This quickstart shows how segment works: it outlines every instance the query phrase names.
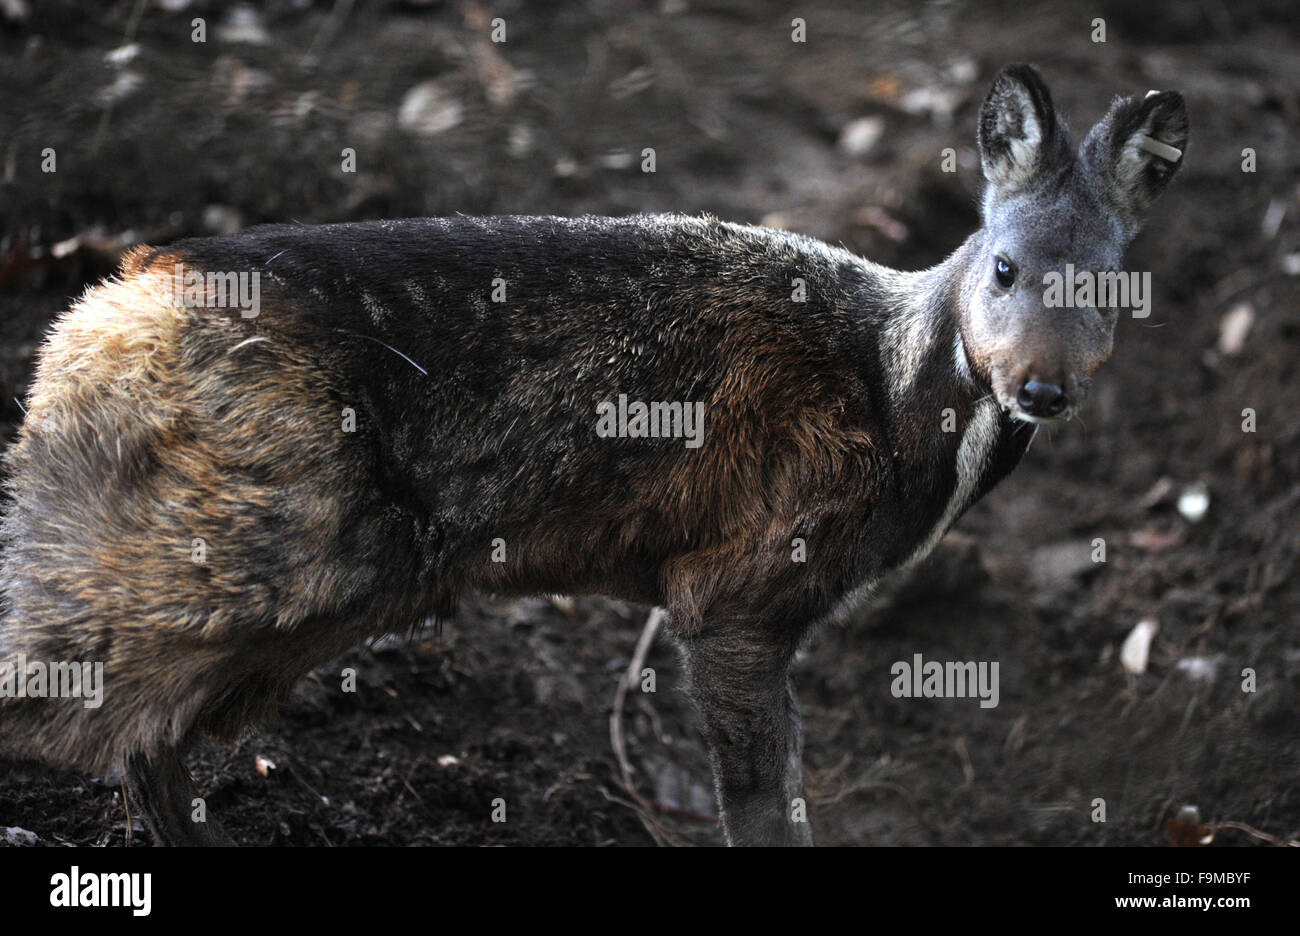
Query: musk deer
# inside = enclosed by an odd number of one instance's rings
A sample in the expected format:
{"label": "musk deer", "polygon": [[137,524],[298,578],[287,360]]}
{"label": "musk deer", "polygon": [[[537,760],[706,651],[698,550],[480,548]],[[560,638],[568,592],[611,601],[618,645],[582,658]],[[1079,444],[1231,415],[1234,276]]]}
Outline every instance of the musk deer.
{"label": "musk deer", "polygon": [[[20,435],[8,451],[0,629],[0,742],[6,756],[124,776],[160,843],[229,842],[214,822],[190,822],[194,785],[180,757],[201,733],[229,739],[274,710],[300,676],[366,637],[453,612],[460,593],[597,593],[666,608],[668,631],[680,647],[710,755],[728,842],[811,844],[809,824],[791,821],[791,801],[801,795],[801,728],[787,673],[798,645],[838,604],[926,554],[958,517],[1017,464],[1039,424],[1070,417],[1111,348],[1117,309],[1085,304],[1060,309],[1045,301],[1044,276],[1065,269],[1115,271],[1147,208],[1178,168],[1188,132],[1183,98],[1172,91],[1118,99],[1075,152],[1038,73],[1016,64],[998,75],[979,114],[978,145],[986,185],[981,228],[936,268],[900,273],[801,235],[687,216],[446,218],[318,226],[277,226],[129,252],[117,277],[91,289],[61,317],[41,349]],[[70,660],[102,662],[101,704],[41,688]]]}

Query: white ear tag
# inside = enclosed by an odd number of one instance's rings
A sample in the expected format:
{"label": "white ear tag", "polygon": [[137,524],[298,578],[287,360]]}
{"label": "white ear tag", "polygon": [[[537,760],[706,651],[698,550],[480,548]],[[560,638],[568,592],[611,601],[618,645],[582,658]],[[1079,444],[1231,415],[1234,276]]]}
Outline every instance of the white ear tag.
{"label": "white ear tag", "polygon": [[1182,157],[1182,150],[1167,144],[1147,135],[1143,135],[1140,144],[1140,148],[1158,157],[1170,162],[1178,162]]}

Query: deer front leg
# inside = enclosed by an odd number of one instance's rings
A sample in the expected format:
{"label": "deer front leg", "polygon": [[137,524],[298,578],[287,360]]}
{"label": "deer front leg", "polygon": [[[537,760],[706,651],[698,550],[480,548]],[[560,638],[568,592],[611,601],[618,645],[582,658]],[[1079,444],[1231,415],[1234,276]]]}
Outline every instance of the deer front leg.
{"label": "deer front leg", "polygon": [[803,797],[801,770],[802,728],[788,674],[795,647],[790,642],[745,629],[732,629],[688,638],[682,643],[691,685],[691,695],[702,717],[704,738],[709,749],[722,821],[730,845],[812,845],[811,829],[804,811],[796,801]]}
{"label": "deer front leg", "polygon": [[155,844],[163,846],[228,846],[236,844],[213,819],[196,823],[192,817],[193,802],[199,793],[177,750],[167,750],[150,759],[138,754],[129,760],[126,775],[127,785],[132,799],[144,814],[154,836]]}

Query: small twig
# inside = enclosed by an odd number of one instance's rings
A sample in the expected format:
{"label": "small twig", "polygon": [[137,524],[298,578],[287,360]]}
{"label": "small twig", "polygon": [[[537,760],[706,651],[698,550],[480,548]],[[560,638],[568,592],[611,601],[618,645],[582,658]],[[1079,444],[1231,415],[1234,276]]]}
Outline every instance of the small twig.
{"label": "small twig", "polygon": [[124,36],[124,42],[127,43],[133,42],[146,5],[146,0],[137,0],[137,1],[130,15]]}
{"label": "small twig", "polygon": [[1276,846],[1283,847],[1295,847],[1300,848],[1300,840],[1284,840],[1270,834],[1254,828],[1244,823],[1233,821],[1226,821],[1212,825],[1210,832],[1211,839],[1216,836],[1221,829],[1234,829],[1245,832],[1252,836]]}
{"label": "small twig", "polygon": [[615,777],[613,782],[632,797],[632,801],[625,800],[612,794],[602,785],[597,788],[608,801],[627,807],[635,812],[656,843],[662,846],[673,846],[677,844],[661,827],[650,814],[648,805],[643,805],[644,801],[642,797],[633,790],[624,789]]}
{"label": "small twig", "polygon": [[413,795],[423,808],[428,809],[427,805],[423,799],[413,787],[410,783],[408,778],[404,776],[401,779],[403,786]]}
{"label": "small twig", "polygon": [[[1273,284],[1287,279],[1291,274],[1285,273],[1275,273],[1248,283],[1244,286],[1234,289],[1216,300],[1213,307],[1216,311],[1225,307],[1261,287]],[[1232,277],[1226,277],[1213,287],[1212,292],[1217,293],[1223,285],[1229,281]]]}
{"label": "small twig", "polygon": [[649,719],[653,733],[663,744],[671,743],[671,739],[665,730],[660,716],[644,693],[637,701],[639,707],[645,716]]}
{"label": "small twig", "polygon": [[336,2],[309,46],[307,53],[308,57],[312,57],[331,42],[349,14],[354,4],[354,0],[336,0]]}
{"label": "small twig", "polygon": [[131,847],[133,843],[133,837],[132,820],[127,792],[127,787],[124,775],[120,780],[120,787],[126,819],[126,832],[125,843],[126,847]]}
{"label": "small twig", "polygon": [[961,765],[964,778],[963,786],[968,786],[972,784],[975,775],[973,765],[965,742],[964,737],[959,737],[955,743],[955,749],[961,761]]}
{"label": "small twig", "polygon": [[[301,772],[289,766],[288,773],[302,786],[315,796],[321,805],[329,805],[327,798],[312,786],[301,776]],[[418,800],[418,794],[416,794]]]}
{"label": "small twig", "polygon": [[[634,790],[627,789],[617,777],[611,777],[613,783],[622,791],[636,798],[640,806],[656,815],[666,816],[717,825],[719,819],[716,815],[698,812],[686,807],[672,805],[657,800],[651,801],[647,800]],[[662,828],[657,826],[666,835]]]}
{"label": "small twig", "polygon": [[610,738],[624,784],[631,790],[633,769],[627,758],[623,735],[623,714],[625,698],[629,687],[637,683],[649,649],[656,635],[665,614],[664,609],[655,607],[647,619],[626,672],[620,679],[616,688],[610,720]]}
{"label": "small twig", "polygon": [[636,684],[650,648],[665,615],[663,608],[655,607],[647,618],[626,672],[620,678],[616,688],[610,719],[610,740],[618,765],[621,780],[620,785],[635,801],[634,808],[646,829],[659,844],[668,844],[668,838],[651,815],[652,805],[636,791],[632,777],[633,769],[627,756],[623,728],[623,713],[626,696],[629,687]]}
{"label": "small twig", "polygon": [[832,805],[840,802],[849,796],[874,790],[882,790],[898,794],[915,809],[915,805],[906,789],[902,786],[896,783],[885,781],[875,781],[864,778],[846,784],[833,794],[810,795],[810,799],[818,805]]}

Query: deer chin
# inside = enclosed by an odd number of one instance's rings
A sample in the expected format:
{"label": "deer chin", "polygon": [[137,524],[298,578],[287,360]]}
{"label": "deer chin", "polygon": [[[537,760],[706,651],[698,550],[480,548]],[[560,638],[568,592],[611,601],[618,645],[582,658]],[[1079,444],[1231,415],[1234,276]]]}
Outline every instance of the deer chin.
{"label": "deer chin", "polygon": [[1069,420],[1073,415],[1073,406],[1055,417],[1042,417],[1033,415],[1026,412],[1014,402],[1010,404],[1002,404],[1004,409],[1013,420],[1038,425],[1056,425]]}

